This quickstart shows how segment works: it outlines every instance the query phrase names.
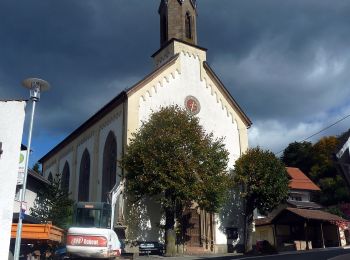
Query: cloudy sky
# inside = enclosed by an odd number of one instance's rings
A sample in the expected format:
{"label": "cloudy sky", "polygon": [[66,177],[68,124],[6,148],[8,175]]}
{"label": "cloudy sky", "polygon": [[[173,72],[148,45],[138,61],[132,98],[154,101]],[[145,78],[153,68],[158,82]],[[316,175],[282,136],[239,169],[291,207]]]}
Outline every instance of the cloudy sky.
{"label": "cloudy sky", "polygon": [[[350,15],[350,1],[334,0],[198,0],[198,37],[200,46],[208,48],[208,62],[253,122],[249,134],[251,146],[259,145],[276,153],[285,148],[290,142],[302,140],[345,116],[350,114]],[[0,99],[15,99],[28,98],[28,92],[21,87],[20,81],[29,76],[41,77],[51,83],[52,91],[43,94],[37,109],[34,128],[32,162],[36,161],[122,90],[129,87],[153,70],[150,55],[159,49],[159,23],[157,11],[159,0],[0,0]],[[325,135],[339,134],[350,128],[350,117],[311,140],[314,141]],[[24,140],[26,144],[28,120],[26,120]]]}

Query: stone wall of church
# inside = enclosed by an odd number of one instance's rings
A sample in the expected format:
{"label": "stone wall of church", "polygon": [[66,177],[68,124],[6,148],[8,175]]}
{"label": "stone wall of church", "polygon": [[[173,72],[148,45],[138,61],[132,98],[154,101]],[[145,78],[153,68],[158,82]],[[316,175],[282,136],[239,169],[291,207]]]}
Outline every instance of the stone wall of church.
{"label": "stone wall of church", "polygon": [[[85,150],[89,153],[90,161],[89,201],[101,201],[102,181],[102,174],[103,154],[104,146],[108,135],[111,131],[116,138],[117,148],[117,155],[116,162],[121,159],[123,148],[123,103],[104,116],[92,126],[84,131],[67,145],[60,150],[53,156],[43,163],[43,169],[44,177],[48,178],[50,172],[54,177],[57,173],[61,175],[65,165],[68,162],[69,170],[69,190],[73,199],[78,200],[79,177],[80,173],[80,166],[83,154]],[[117,182],[119,182],[121,171],[119,167],[117,167]]]}
{"label": "stone wall of church", "polygon": [[[197,17],[196,11],[190,0],[186,0],[181,3],[177,0],[168,0],[166,7],[164,4],[164,9],[159,10],[161,11],[160,16],[167,16],[167,27],[168,33],[167,31],[168,36],[167,40],[174,38],[183,40],[193,44],[197,44],[196,20],[196,15]],[[191,18],[191,34],[192,38],[187,38],[186,35],[185,20],[188,13]]]}
{"label": "stone wall of church", "polygon": [[[230,151],[228,168],[233,170],[236,159],[248,148],[247,127],[241,117],[232,106],[229,102],[227,97],[207,73],[203,66],[203,61],[205,61],[205,52],[199,49],[182,43],[174,42],[175,46],[169,46],[170,50],[178,50],[179,56],[175,63],[171,66],[164,70],[159,72],[158,76],[153,78],[141,89],[129,97],[128,115],[133,115],[128,117],[128,136],[140,126],[142,121],[147,120],[152,112],[159,110],[161,106],[178,105],[184,107],[186,96],[193,96],[197,98],[200,103],[201,111],[197,114],[201,123],[208,132],[213,132],[215,137],[224,137],[224,141],[226,148]],[[216,215],[216,244],[215,251],[225,251],[227,248],[226,228],[237,228],[241,239],[243,238],[242,204],[237,191],[232,191],[229,195],[229,202],[220,213]],[[132,239],[139,239],[146,230],[151,239],[156,240],[161,232],[159,225],[161,219],[159,216],[153,221],[146,213],[150,211],[144,210],[141,213],[146,215],[141,219],[148,219],[146,225],[135,226],[129,225]],[[163,65],[166,61],[167,57],[172,57],[164,48],[161,53],[162,57],[155,57],[157,67],[157,60]],[[235,241],[239,244],[243,241]],[[155,211],[158,206],[154,206]]]}

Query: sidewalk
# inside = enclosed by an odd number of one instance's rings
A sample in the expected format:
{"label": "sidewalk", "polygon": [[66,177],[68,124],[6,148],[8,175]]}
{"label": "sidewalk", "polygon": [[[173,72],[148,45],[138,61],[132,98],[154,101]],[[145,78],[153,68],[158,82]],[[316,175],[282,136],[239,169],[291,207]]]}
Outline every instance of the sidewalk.
{"label": "sidewalk", "polygon": [[205,259],[213,258],[214,259],[227,258],[232,259],[244,257],[244,255],[243,254],[231,253],[228,253],[224,254],[214,254],[194,255],[184,255],[172,257],[168,257],[155,255],[145,256],[137,256],[133,258],[136,259],[143,260],[150,259],[160,259],[179,260],[184,259],[188,260]]}
{"label": "sidewalk", "polygon": [[[139,260],[156,259],[160,259],[179,260],[183,259],[188,260],[212,259],[218,260],[231,259],[239,259],[260,258],[269,257],[269,255],[246,255],[242,254],[232,253],[228,253],[224,254],[214,254],[192,255],[184,255],[172,257],[168,257],[155,255],[145,256],[136,256],[133,258]],[[270,255],[271,256],[280,256],[295,255],[320,252],[335,251],[341,249],[345,249],[346,251],[350,251],[350,246],[344,246],[346,247],[341,247],[323,248],[313,249],[306,251],[290,251],[280,252],[277,254]],[[349,254],[338,258],[334,258],[334,260],[350,260]],[[346,256],[349,258],[344,258]]]}

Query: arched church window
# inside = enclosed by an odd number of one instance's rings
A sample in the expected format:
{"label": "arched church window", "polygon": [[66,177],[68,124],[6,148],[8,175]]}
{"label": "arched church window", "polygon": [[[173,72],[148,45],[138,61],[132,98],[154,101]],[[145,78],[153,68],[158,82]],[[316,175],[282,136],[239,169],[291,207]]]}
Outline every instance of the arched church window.
{"label": "arched church window", "polygon": [[188,39],[192,39],[192,18],[189,12],[186,13],[185,22],[185,28],[186,36]]}
{"label": "arched church window", "polygon": [[67,192],[69,192],[69,187],[70,175],[70,171],[68,162],[66,160],[63,170],[61,180],[61,188]]}
{"label": "arched church window", "polygon": [[105,202],[106,200],[107,202],[108,193],[114,186],[116,182],[116,176],[117,164],[116,166],[117,158],[117,144],[115,136],[113,132],[109,132],[105,143],[103,155],[103,159],[102,180],[102,186],[101,201]]}
{"label": "arched church window", "polygon": [[78,200],[81,201],[89,201],[89,193],[90,173],[90,155],[87,149],[83,152],[83,153],[80,165],[79,183],[78,196]]}
{"label": "arched church window", "polygon": [[161,16],[160,20],[161,19],[160,23],[161,29],[160,27],[161,37],[161,43],[163,43],[167,41],[168,37],[167,20],[166,15],[161,15]]}
{"label": "arched church window", "polygon": [[53,176],[51,172],[50,173],[49,171],[48,180],[51,184],[53,180]]}

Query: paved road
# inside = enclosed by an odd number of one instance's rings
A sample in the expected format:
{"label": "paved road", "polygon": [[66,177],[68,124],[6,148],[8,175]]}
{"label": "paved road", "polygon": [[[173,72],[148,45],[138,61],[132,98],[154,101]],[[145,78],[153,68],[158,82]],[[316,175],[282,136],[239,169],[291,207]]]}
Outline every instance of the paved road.
{"label": "paved road", "polygon": [[260,256],[248,257],[240,255],[228,255],[214,256],[216,255],[208,256],[190,256],[174,257],[170,257],[164,258],[166,257],[153,256],[147,257],[149,256],[141,256],[136,258],[137,260],[156,259],[181,260],[181,259],[188,260],[200,260],[204,259],[219,260],[228,260],[232,259],[237,260],[294,260],[329,260],[327,259],[336,260],[350,260],[350,249],[337,248],[335,249],[330,249],[318,250],[303,252],[298,252],[282,253],[274,255],[266,256]]}

